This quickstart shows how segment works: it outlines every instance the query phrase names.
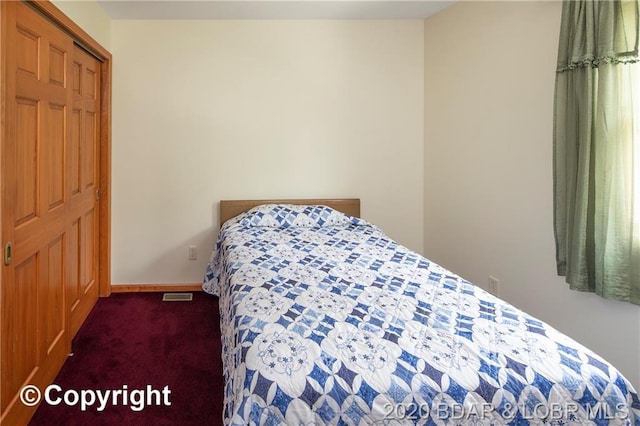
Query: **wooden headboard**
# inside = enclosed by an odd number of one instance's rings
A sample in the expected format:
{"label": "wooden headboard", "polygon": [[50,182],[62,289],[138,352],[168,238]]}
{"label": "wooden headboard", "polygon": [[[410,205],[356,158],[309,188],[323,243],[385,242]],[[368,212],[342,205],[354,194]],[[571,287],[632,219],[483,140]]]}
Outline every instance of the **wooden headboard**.
{"label": "wooden headboard", "polygon": [[354,198],[349,198],[345,199],[285,199],[275,200],[271,199],[263,200],[220,200],[219,222],[220,226],[229,219],[234,217],[241,213],[245,212],[258,205],[267,204],[325,205],[352,216],[360,217],[360,199]]}

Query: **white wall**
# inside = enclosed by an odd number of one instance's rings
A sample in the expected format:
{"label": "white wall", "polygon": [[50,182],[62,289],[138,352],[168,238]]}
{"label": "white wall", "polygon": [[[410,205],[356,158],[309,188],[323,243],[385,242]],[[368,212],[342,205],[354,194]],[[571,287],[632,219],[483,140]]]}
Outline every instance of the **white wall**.
{"label": "white wall", "polygon": [[[113,80],[112,283],[159,283],[200,282],[217,233],[219,199],[329,197],[361,197],[363,217],[383,227],[391,236],[413,249],[423,251],[423,182],[424,114],[423,21],[114,21],[112,27]],[[198,245],[199,259],[195,262],[186,260],[188,245]]]}
{"label": "white wall", "polygon": [[111,29],[111,20],[102,7],[95,0],[52,0],[52,3],[83,29],[86,32],[106,49],[110,51]]}
{"label": "white wall", "polygon": [[552,201],[552,119],[555,70],[561,9],[561,2],[461,2],[425,21],[425,255],[486,289],[489,274],[501,279],[501,297],[566,333],[612,362],[638,387],[640,383],[640,307],[569,290],[562,278],[556,276]]}

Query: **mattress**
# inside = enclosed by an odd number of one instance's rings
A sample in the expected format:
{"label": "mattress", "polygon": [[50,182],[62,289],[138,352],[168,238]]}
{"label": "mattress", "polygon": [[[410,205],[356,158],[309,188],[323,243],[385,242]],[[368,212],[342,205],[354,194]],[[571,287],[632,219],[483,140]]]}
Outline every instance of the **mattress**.
{"label": "mattress", "polygon": [[640,425],[640,399],[630,382],[601,357],[555,329],[392,240],[375,225],[322,206],[261,205],[224,223],[205,275],[203,290],[219,296],[225,385],[224,423],[228,425],[335,425],[467,424]]}

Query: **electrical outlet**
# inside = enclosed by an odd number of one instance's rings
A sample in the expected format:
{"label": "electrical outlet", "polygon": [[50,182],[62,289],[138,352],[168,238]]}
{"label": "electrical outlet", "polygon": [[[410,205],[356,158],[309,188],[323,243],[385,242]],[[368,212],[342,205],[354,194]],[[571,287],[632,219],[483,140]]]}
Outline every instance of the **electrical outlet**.
{"label": "electrical outlet", "polygon": [[195,246],[189,246],[188,249],[188,260],[197,260],[197,247]]}
{"label": "electrical outlet", "polygon": [[498,296],[499,292],[499,286],[500,280],[492,276],[489,276],[489,292],[495,296]]}

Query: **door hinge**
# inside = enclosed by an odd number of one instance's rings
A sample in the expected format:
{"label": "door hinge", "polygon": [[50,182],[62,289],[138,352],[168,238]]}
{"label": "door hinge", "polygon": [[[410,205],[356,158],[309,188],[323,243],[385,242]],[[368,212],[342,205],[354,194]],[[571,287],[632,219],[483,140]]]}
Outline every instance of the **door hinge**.
{"label": "door hinge", "polygon": [[12,258],[12,244],[13,243],[9,242],[5,244],[4,259],[4,263],[7,267],[11,264]]}
{"label": "door hinge", "polygon": [[96,202],[97,201],[101,200],[100,199],[100,190],[96,190],[95,193]]}

